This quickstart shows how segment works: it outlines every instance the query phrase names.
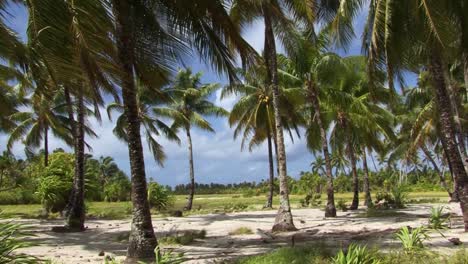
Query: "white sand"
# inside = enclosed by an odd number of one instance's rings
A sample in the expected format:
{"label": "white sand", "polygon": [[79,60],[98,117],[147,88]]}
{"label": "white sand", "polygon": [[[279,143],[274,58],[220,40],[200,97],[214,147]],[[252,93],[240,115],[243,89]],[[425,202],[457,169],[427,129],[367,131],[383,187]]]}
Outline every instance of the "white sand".
{"label": "white sand", "polygon": [[[337,218],[329,218],[325,219],[323,211],[316,209],[293,209],[294,220],[299,231],[277,235],[270,239],[269,230],[273,224],[276,211],[259,211],[225,214],[215,214],[177,218],[172,217],[162,218],[156,218],[152,221],[158,237],[186,230],[207,230],[207,235],[206,239],[199,240],[187,246],[168,246],[164,249],[172,249],[176,252],[184,252],[188,263],[208,263],[218,260],[235,258],[241,256],[263,253],[275,248],[291,245],[293,236],[296,245],[304,243],[321,243],[335,250],[347,245],[352,241],[367,243],[370,247],[377,246],[388,248],[399,247],[393,236],[394,231],[403,226],[416,227],[427,223],[431,205],[412,205],[401,211],[402,215],[390,217],[363,218],[358,215],[364,210],[352,212],[339,212]],[[87,221],[88,230],[81,233],[59,233],[51,232],[51,227],[63,224],[63,221],[16,220],[30,225],[35,235],[29,240],[39,244],[21,251],[45,259],[51,259],[58,263],[103,263],[104,257],[98,256],[101,251],[114,255],[119,259],[124,259],[126,248],[126,242],[118,241],[127,236],[130,226],[130,220],[91,220]],[[454,217],[452,221],[452,228],[443,232],[446,238],[436,232],[431,232],[431,240],[425,244],[432,249],[447,253],[458,249],[446,239],[457,236],[462,242],[468,243],[468,233],[463,233],[463,223],[460,217]],[[232,236],[227,234],[239,227],[247,227],[255,232],[251,235]],[[454,214],[460,215],[460,209],[458,204],[447,205]]]}

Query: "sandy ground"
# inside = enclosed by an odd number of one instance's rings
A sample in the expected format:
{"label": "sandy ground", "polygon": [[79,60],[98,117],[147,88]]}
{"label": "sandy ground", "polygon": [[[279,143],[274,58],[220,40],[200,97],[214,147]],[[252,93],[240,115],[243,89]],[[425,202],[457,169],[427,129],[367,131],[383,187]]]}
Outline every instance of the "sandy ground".
{"label": "sandy ground", "polygon": [[[158,237],[186,230],[206,230],[208,236],[204,239],[198,240],[187,246],[168,246],[164,249],[171,249],[175,252],[184,252],[188,263],[212,263],[235,258],[242,256],[262,253],[278,247],[291,246],[294,239],[294,244],[311,243],[319,243],[336,250],[354,241],[366,243],[370,246],[378,246],[389,249],[400,246],[394,239],[394,232],[402,226],[416,227],[427,223],[431,205],[410,205],[397,216],[368,218],[361,217],[362,209],[354,212],[339,212],[337,218],[323,218],[323,211],[316,209],[294,209],[293,213],[296,226],[299,231],[277,235],[270,235],[269,230],[272,226],[276,211],[259,211],[225,214],[214,214],[177,218],[171,217],[154,219],[153,224]],[[58,263],[103,263],[104,257],[98,255],[102,250],[107,254],[115,255],[117,259],[123,259],[126,251],[126,242],[121,240],[126,238],[130,227],[130,220],[87,220],[87,231],[80,233],[59,233],[51,232],[51,227],[63,224],[63,221],[15,220],[30,225],[35,236],[28,239],[38,245],[21,251],[46,259],[50,259]],[[448,242],[448,238],[457,237],[463,242],[468,243],[468,234],[463,232],[463,223],[461,217],[452,217],[452,228],[443,232],[446,238],[436,232],[432,232],[430,241],[425,244],[432,249],[447,253],[457,250],[457,247]],[[250,235],[231,236],[227,234],[239,227],[248,227],[255,232]],[[458,204],[444,205],[449,207],[453,214],[461,215]]]}

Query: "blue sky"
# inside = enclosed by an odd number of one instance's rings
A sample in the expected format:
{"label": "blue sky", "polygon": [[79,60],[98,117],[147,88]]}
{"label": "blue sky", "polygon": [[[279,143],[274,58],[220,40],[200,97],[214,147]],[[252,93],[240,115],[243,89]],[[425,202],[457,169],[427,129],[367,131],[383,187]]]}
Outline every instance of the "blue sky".
{"label": "blue sky", "polygon": [[[245,181],[260,181],[268,177],[268,160],[266,143],[250,152],[246,151],[240,152],[240,141],[233,140],[233,129],[230,128],[226,119],[211,118],[210,120],[216,130],[215,134],[193,129],[193,144],[195,161],[195,176],[197,181],[201,183],[215,182],[220,183],[229,183]],[[182,140],[181,146],[160,138],[160,142],[164,147],[168,158],[163,169],[154,162],[144,140],[145,161],[147,177],[151,177],[160,183],[171,186],[188,182],[188,152],[186,146],[185,134],[178,135]],[[92,154],[97,157],[101,156],[112,156],[118,164],[124,171],[129,172],[128,150],[126,145],[115,138],[112,132],[113,124],[108,120],[104,119],[101,125],[91,118],[90,122],[100,138],[88,140],[93,149]],[[309,170],[310,164],[314,157],[307,149],[303,140],[295,138],[294,143],[286,136],[286,144],[288,167],[288,174],[293,177],[298,177],[300,172]],[[27,13],[24,8],[14,5],[9,10],[13,17],[6,18],[9,25],[24,38],[27,27]],[[226,78],[215,73],[195,56],[184,63],[195,72],[204,72],[203,81],[208,82],[226,83]],[[245,29],[243,34],[245,38],[256,50],[261,51],[263,47],[264,28],[260,21]],[[221,100],[219,91],[212,100],[229,111],[236,100],[235,96]],[[361,50],[359,38],[355,38],[347,51],[337,51],[342,55],[358,55]],[[365,17],[365,10],[356,21],[357,30],[356,35],[360,37]],[[50,144],[51,149],[60,147],[71,151],[62,141],[52,138]],[[23,145],[17,143],[12,150],[17,157],[24,157]],[[0,134],[0,151],[4,150],[8,136]]]}

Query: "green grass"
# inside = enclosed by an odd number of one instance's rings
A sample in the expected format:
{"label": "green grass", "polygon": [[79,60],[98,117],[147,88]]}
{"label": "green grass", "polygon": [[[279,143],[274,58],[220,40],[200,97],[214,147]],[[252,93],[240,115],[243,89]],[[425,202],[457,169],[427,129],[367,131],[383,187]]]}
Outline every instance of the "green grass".
{"label": "green grass", "polygon": [[236,229],[230,232],[229,231],[229,235],[244,235],[253,234],[253,232],[250,228],[246,227],[240,227]]}
{"label": "green grass", "polygon": [[[333,255],[331,255],[329,250],[322,246],[308,245],[309,246],[293,247],[295,248],[286,247],[272,251],[268,253],[260,255],[241,258],[234,263],[238,264],[313,264],[336,264],[341,262],[333,262]],[[434,264],[464,264],[468,263],[468,251],[465,249],[461,249],[454,254],[449,256],[441,255],[437,253],[429,251],[424,251],[413,254],[408,254],[401,251],[395,251],[388,253],[383,253],[376,250],[368,250],[368,254],[374,257],[379,264],[411,264],[415,263]],[[358,263],[356,262],[346,262],[349,263]]]}
{"label": "green grass", "polygon": [[[242,194],[226,194],[220,195],[215,194],[211,195],[196,195],[193,206],[193,210],[189,212],[184,212],[184,215],[244,211],[261,210],[265,203],[266,199],[266,195],[262,195],[249,197],[243,197]],[[128,218],[131,214],[131,202],[115,202],[111,203],[105,202],[91,202],[87,204],[87,210],[88,216],[100,219],[121,219]],[[39,218],[41,209],[41,205],[37,204],[32,204],[28,205],[0,205],[1,212],[0,217],[7,218]],[[443,192],[413,192],[408,194],[408,199],[413,203],[428,201],[434,203],[448,201],[447,193]],[[170,210],[182,210],[186,201],[186,195],[176,195],[174,206]],[[335,201],[342,200],[349,204],[352,200],[352,193],[335,193]],[[301,208],[300,201],[305,195],[291,195],[290,197],[293,208]],[[322,195],[322,205],[326,203],[326,195]],[[279,204],[278,197],[274,198],[274,206]],[[152,211],[153,214],[161,214],[156,211]],[[363,194],[360,199],[364,199]],[[316,208],[321,208],[321,205]],[[56,218],[56,215],[51,216]]]}

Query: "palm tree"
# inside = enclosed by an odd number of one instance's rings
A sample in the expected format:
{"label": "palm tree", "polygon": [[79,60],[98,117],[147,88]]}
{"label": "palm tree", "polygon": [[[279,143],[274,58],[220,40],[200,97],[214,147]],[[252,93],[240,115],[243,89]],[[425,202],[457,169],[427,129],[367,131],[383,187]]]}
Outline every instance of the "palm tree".
{"label": "palm tree", "polygon": [[185,210],[191,210],[195,191],[195,178],[192,141],[191,128],[196,127],[209,132],[215,132],[210,123],[203,116],[227,116],[228,112],[224,109],[215,105],[207,99],[219,88],[219,84],[201,84],[202,73],[192,74],[191,69],[179,70],[179,71],[173,82],[170,93],[172,94],[173,101],[170,106],[179,113],[179,117],[174,115],[174,122],[172,126],[173,130],[183,129],[185,131],[187,138],[189,155],[190,187]]}
{"label": "palm tree", "polygon": [[26,152],[30,152],[41,145],[42,141],[44,152],[44,166],[48,166],[49,146],[49,130],[57,137],[71,146],[72,139],[66,128],[66,120],[57,113],[58,103],[51,103],[43,94],[33,94],[29,104],[31,107],[31,111],[17,112],[13,114],[8,118],[17,125],[11,130],[9,139],[7,145],[7,149],[10,151],[14,143],[21,140],[24,143]]}
{"label": "palm tree", "polygon": [[246,23],[251,23],[255,18],[262,17],[264,22],[265,28],[264,54],[265,64],[267,71],[267,83],[271,85],[275,125],[275,136],[278,152],[278,162],[280,194],[280,206],[272,230],[275,231],[287,231],[296,230],[293,220],[289,198],[289,192],[287,178],[286,157],[284,140],[279,99],[280,95],[276,44],[275,35],[279,37],[288,51],[292,51],[296,41],[293,34],[295,26],[293,20],[289,18],[287,14],[293,14],[295,20],[303,22],[303,24],[309,26],[313,23],[315,10],[310,10],[310,7],[314,5],[313,1],[267,0],[262,1],[242,0],[232,1],[231,12],[231,16],[239,24],[239,28]]}
{"label": "palm tree", "polygon": [[[327,177],[327,205],[325,211],[325,217],[336,217],[336,210],[334,200],[334,190],[333,185],[332,162],[328,148],[328,141],[326,133],[327,124],[321,111],[319,93],[329,84],[330,76],[334,74],[334,66],[335,54],[322,54],[319,47],[324,44],[318,41],[312,44],[307,37],[307,33],[303,33],[301,39],[298,39],[297,48],[294,55],[288,62],[290,68],[280,73],[285,74],[290,71],[289,76],[297,81],[296,82],[304,88],[303,93],[307,103],[302,105],[304,112],[310,115],[306,118],[310,121],[307,126],[307,144],[310,150],[314,151],[321,148],[324,157],[325,173]],[[315,140],[320,137],[319,141]]]}
{"label": "palm tree", "polygon": [[[189,0],[175,1],[146,1],[112,0],[111,4],[115,20],[118,68],[121,72],[117,79],[122,89],[122,94],[125,112],[127,119],[127,128],[132,184],[133,219],[127,254],[127,262],[137,262],[138,260],[155,258],[154,250],[157,244],[152,226],[147,196],[147,191],[140,131],[140,124],[138,117],[137,91],[134,81],[136,76],[145,82],[161,76],[152,66],[156,65],[170,69],[175,55],[186,47],[179,42],[184,40],[193,47],[219,72],[228,72],[231,78],[235,80],[234,67],[234,57],[227,46],[226,41],[239,53],[246,66],[255,58],[253,50],[242,38],[237,29],[229,18],[222,1],[193,1]],[[174,38],[169,32],[181,33]],[[165,25],[170,28],[167,31],[160,25]],[[152,83],[147,83],[150,88]]]}
{"label": "palm tree", "polygon": [[380,105],[383,103],[375,100],[387,91],[383,87],[379,87],[374,88],[374,97],[371,96],[365,68],[364,57],[356,57],[349,57],[341,59],[341,63],[336,63],[335,68],[340,74],[335,78],[336,84],[329,86],[323,99],[324,115],[328,117],[330,121],[336,122],[337,125],[333,126],[330,132],[330,142],[334,152],[342,153],[346,153],[350,161],[353,180],[353,201],[350,209],[357,209],[359,204],[359,182],[357,168],[357,160],[356,153],[361,147],[367,145],[366,140],[372,139],[379,140],[379,133],[387,138],[392,137],[393,132],[391,126],[392,115]]}
{"label": "palm tree", "polygon": [[[275,126],[273,118],[272,91],[266,83],[265,65],[257,65],[256,70],[248,72],[239,70],[243,83],[234,85],[228,86],[223,90],[222,97],[232,93],[241,96],[238,102],[234,105],[229,117],[229,123],[232,128],[235,124],[234,139],[242,134],[241,150],[243,150],[246,142],[248,141],[249,151],[252,151],[253,147],[260,145],[266,140],[268,148],[269,172],[269,194],[265,208],[272,208],[273,195],[274,191],[274,174],[273,147],[272,138],[275,132]],[[281,86],[280,103],[284,129],[288,132],[293,142],[293,129],[300,138],[298,126],[303,123],[302,117],[295,110],[295,106],[302,102],[301,89],[293,88],[287,88],[288,82],[281,80]]]}

